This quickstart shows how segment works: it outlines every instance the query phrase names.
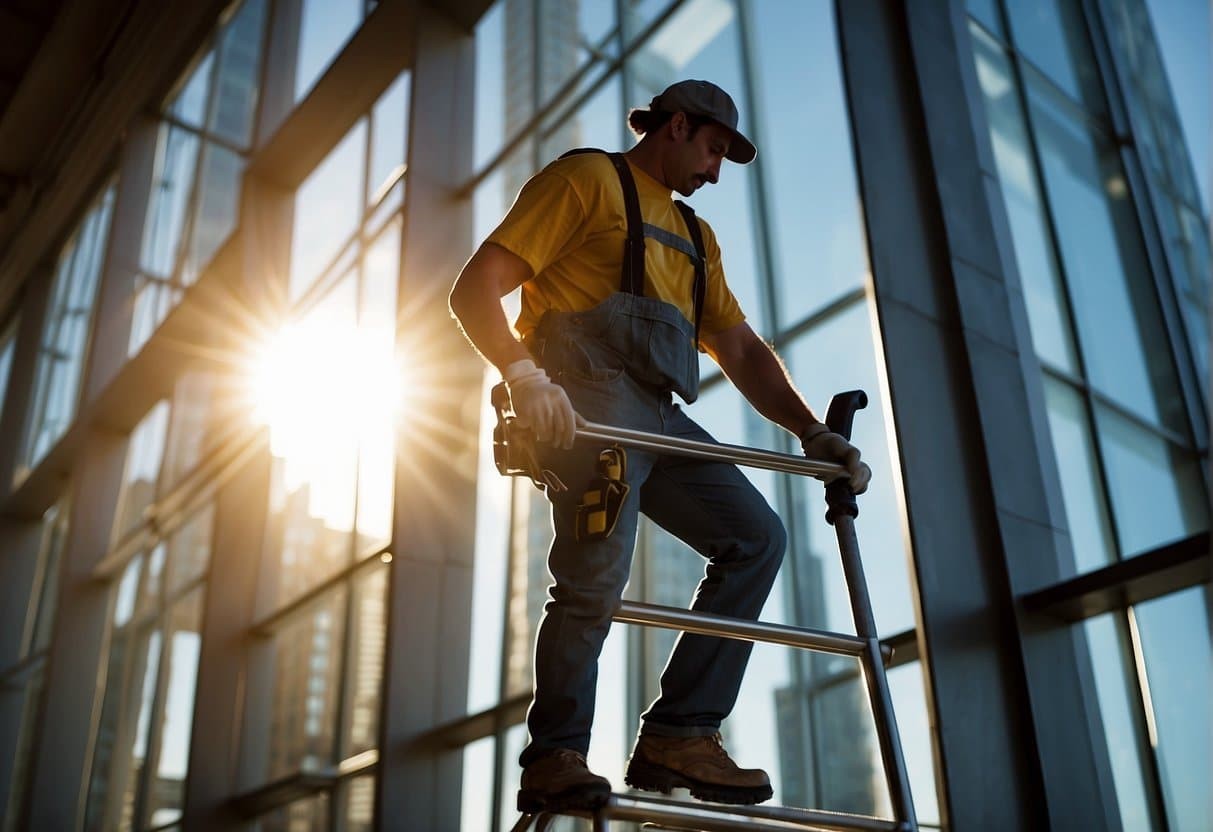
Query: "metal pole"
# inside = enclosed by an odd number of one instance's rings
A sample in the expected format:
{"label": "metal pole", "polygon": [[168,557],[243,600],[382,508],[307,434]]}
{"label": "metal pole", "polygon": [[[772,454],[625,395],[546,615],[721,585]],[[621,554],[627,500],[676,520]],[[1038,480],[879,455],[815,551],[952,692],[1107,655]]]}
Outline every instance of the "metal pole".
{"label": "metal pole", "polygon": [[847,585],[851,600],[856,634],[867,643],[861,661],[873,713],[882,760],[889,788],[894,817],[916,829],[917,825],[907,772],[886,674],[883,667],[879,640],[862,565],[852,516],[839,512],[833,519]]}
{"label": "metal pole", "polygon": [[721,443],[713,443],[667,436],[591,422],[576,429],[576,438],[612,442],[643,450],[671,453],[688,457],[720,461],[800,475],[834,477],[846,474],[845,468],[836,463],[808,459],[799,456]]}

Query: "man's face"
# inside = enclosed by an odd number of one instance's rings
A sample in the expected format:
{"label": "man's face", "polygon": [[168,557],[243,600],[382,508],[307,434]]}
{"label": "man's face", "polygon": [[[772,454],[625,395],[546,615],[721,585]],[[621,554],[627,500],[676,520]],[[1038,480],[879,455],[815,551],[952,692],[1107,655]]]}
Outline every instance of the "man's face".
{"label": "man's face", "polygon": [[678,145],[670,184],[681,195],[690,196],[705,183],[716,183],[719,177],[720,167],[729,149],[732,133],[716,123],[706,123],[692,133],[684,115],[680,113],[674,116],[682,122],[674,126],[676,138],[680,137],[684,140]]}

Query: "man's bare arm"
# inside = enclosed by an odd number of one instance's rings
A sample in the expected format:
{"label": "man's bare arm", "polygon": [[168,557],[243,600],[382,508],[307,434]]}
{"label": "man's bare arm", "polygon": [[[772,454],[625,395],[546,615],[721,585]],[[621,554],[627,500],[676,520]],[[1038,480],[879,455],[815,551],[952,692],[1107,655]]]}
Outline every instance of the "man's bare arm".
{"label": "man's bare arm", "polygon": [[520,424],[533,428],[537,439],[565,448],[572,448],[577,424],[581,422],[564,390],[551,381],[544,370],[536,366],[525,346],[516,339],[505,317],[500,299],[533,276],[531,268],[525,260],[500,246],[486,242],[465,265],[450,294],[449,306],[468,339],[479,352],[499,369],[508,385],[512,404]]}
{"label": "man's bare arm", "polygon": [[731,381],[760,414],[799,437],[810,427],[820,421],[793,385],[782,362],[767,343],[756,334],[746,321],[716,334],[701,336],[705,348]]}
{"label": "man's bare arm", "polygon": [[459,322],[467,338],[486,359],[502,370],[514,362],[531,358],[526,349],[514,336],[502,308],[501,299],[533,276],[530,266],[525,260],[506,249],[493,243],[484,243],[466,264],[454,285],[449,297],[449,308]]}

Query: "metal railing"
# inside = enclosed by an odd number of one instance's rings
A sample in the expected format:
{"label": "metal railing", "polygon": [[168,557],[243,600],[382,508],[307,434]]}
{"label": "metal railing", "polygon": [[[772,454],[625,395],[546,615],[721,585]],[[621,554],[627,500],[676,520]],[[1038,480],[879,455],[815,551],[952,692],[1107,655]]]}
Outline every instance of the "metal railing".
{"label": "metal railing", "polygon": [[[576,440],[611,442],[643,450],[711,460],[833,480],[826,485],[827,519],[835,528],[855,626],[854,636],[634,602],[623,602],[614,617],[618,622],[675,629],[699,634],[783,645],[857,658],[861,665],[872,710],[894,819],[812,809],[705,804],[633,795],[610,794],[604,804],[592,811],[568,810],[523,814],[510,832],[544,831],[556,814],[591,818],[594,832],[608,832],[610,820],[642,821],[651,829],[704,832],[749,832],[753,830],[886,830],[909,832],[918,829],[884,664],[892,652],[882,648],[876,628],[854,526],[858,508],[843,467],[832,463],[746,447],[689,440],[590,422],[576,429]],[[493,391],[499,419],[497,435],[498,466],[502,473],[524,474],[539,482],[546,473],[538,467],[528,432],[512,429],[503,385]],[[854,413],[867,405],[867,397],[861,390],[835,395],[827,411],[826,425],[849,440]]]}

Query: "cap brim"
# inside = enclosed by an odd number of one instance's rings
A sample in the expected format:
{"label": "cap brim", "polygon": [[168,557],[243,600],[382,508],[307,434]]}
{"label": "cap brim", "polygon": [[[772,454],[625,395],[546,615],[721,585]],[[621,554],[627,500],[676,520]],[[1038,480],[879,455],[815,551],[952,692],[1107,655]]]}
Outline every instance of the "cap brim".
{"label": "cap brim", "polygon": [[735,163],[744,165],[750,163],[755,159],[757,152],[755,146],[744,135],[734,130],[732,133],[732,138],[726,158]]}

